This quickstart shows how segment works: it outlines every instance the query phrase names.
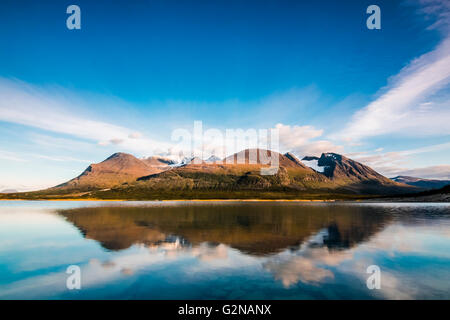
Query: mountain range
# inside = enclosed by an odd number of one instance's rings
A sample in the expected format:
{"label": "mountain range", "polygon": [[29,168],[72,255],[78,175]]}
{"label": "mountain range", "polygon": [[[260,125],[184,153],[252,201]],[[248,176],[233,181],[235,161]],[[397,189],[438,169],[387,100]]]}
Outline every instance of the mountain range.
{"label": "mountain range", "polygon": [[397,176],[393,178],[391,178],[391,179],[397,182],[406,184],[414,186],[425,189],[437,189],[442,188],[448,185],[450,185],[450,180],[444,180],[426,179],[414,177],[406,176]]}
{"label": "mountain range", "polygon": [[[128,153],[115,153],[102,162],[88,166],[79,176],[58,186],[41,191],[9,194],[1,197],[42,199],[65,198],[130,199],[140,200],[149,199],[230,199],[253,198],[286,199],[317,199],[356,198],[367,196],[405,194],[424,190],[424,188],[395,181],[385,177],[366,165],[336,153],[323,153],[320,157],[308,156],[300,160],[291,153],[282,154],[272,151],[260,149],[246,149],[221,160],[215,157],[204,160],[193,158],[186,158],[180,163],[158,156],[140,159]],[[268,160],[278,159],[279,166],[274,168],[269,165]]]}

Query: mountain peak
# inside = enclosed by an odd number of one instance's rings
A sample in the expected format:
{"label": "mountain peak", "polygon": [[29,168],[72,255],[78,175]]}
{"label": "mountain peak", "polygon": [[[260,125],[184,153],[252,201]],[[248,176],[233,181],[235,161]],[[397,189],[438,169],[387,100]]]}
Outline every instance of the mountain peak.
{"label": "mountain peak", "polygon": [[173,160],[165,157],[159,156],[151,156],[141,160],[151,167],[158,166],[167,166],[174,165],[176,162]]}
{"label": "mountain peak", "polygon": [[136,158],[132,155],[127,153],[120,152],[116,152],[118,153],[115,153],[110,156],[103,161],[106,161],[119,158]]}
{"label": "mountain peak", "polygon": [[319,157],[313,156],[306,156],[302,158],[301,161],[308,161],[315,160],[319,160]]}
{"label": "mountain peak", "polygon": [[317,163],[319,162],[319,158],[314,156],[306,156],[302,158],[301,162],[306,166],[318,172],[323,173],[325,168],[324,166],[321,166]]}
{"label": "mountain peak", "polygon": [[298,165],[304,167],[304,165],[295,155],[290,152],[288,152],[284,154],[285,157]]}
{"label": "mountain peak", "polygon": [[139,177],[156,173],[162,171],[155,168],[150,167],[144,162],[129,153],[118,152],[113,154],[103,161],[96,164],[92,164],[79,176],[57,187],[93,188],[106,188],[125,183],[134,181]]}
{"label": "mountain peak", "polygon": [[214,155],[212,155],[206,160],[204,161],[207,163],[213,163],[220,162],[221,160],[220,158]]}
{"label": "mountain peak", "polygon": [[325,168],[323,172],[327,177],[335,179],[353,180],[358,181],[365,180],[382,181],[387,183],[391,180],[387,178],[376,172],[375,170],[356,161],[348,158],[342,155],[334,153],[323,153],[318,160],[318,166]]}
{"label": "mountain peak", "polygon": [[348,160],[349,159],[339,154],[335,153],[322,153],[321,157],[319,159],[319,163],[322,158],[322,162],[325,159],[331,159],[333,161],[337,161],[341,162],[344,159]]}

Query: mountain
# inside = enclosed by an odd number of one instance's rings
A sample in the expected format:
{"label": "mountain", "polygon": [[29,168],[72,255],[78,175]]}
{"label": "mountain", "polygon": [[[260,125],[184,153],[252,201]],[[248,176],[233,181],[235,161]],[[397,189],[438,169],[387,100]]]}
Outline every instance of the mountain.
{"label": "mountain", "polygon": [[79,176],[67,182],[56,187],[57,188],[79,188],[83,189],[100,188],[108,188],[122,184],[135,181],[137,178],[151,174],[155,174],[164,170],[160,167],[170,168],[167,163],[157,158],[141,160],[130,154],[124,153],[115,153],[105,160],[97,164],[92,164]]}
{"label": "mountain", "polygon": [[325,168],[324,166],[319,166],[318,163],[319,157],[311,156],[307,156],[303,158],[302,158],[301,162],[305,165],[315,170],[315,171],[323,173],[323,172]]}
{"label": "mountain", "polygon": [[[213,164],[205,162],[196,163],[191,162],[164,172],[139,178],[138,181],[143,183],[139,186],[157,190],[165,189],[174,190],[186,189],[188,190],[199,189],[228,191],[235,190],[279,190],[285,188],[289,188],[293,190],[305,190],[308,188],[314,188],[313,184],[322,183],[324,186],[328,179],[303,165],[299,160],[292,160],[288,157],[272,151],[255,149],[247,149],[226,158],[220,163]],[[270,168],[270,158],[274,159],[278,158],[279,168],[275,174],[271,175],[264,175],[264,170]]]}
{"label": "mountain", "polygon": [[145,164],[151,167],[164,167],[176,164],[176,162],[168,158],[163,157],[159,156],[152,156],[147,158],[141,159]]}
{"label": "mountain", "polygon": [[293,162],[299,166],[304,168],[305,166],[295,155],[289,152],[288,152],[284,154],[285,157]]}
{"label": "mountain", "polygon": [[326,176],[335,180],[339,179],[340,180],[363,181],[364,180],[378,180],[385,183],[389,184],[393,183],[390,180],[369,167],[362,164],[358,162],[341,155],[334,153],[323,153],[318,160],[318,166],[324,168],[323,173]]}
{"label": "mountain", "polygon": [[437,189],[450,185],[450,180],[446,180],[426,179],[421,178],[406,176],[396,176],[398,177],[390,178],[394,181],[414,186],[425,189]]}
{"label": "mountain", "polygon": [[[356,161],[335,153],[324,153],[319,157],[315,157],[309,156],[302,159],[303,162],[312,166],[316,171],[320,172],[338,185],[348,190],[351,190],[357,193],[392,193],[407,192],[406,185],[391,180],[378,173],[371,168]],[[415,189],[409,189],[410,193]]]}
{"label": "mountain", "polygon": [[206,160],[204,161],[207,163],[216,163],[222,161],[222,159],[214,155],[212,155]]}
{"label": "mountain", "polygon": [[181,163],[180,163],[175,166],[182,166],[190,164],[200,164],[205,162],[200,158],[198,157],[186,157],[182,159]]}
{"label": "mountain", "polygon": [[[11,197],[52,198],[64,196],[69,197],[88,197],[104,199],[157,199],[224,198],[230,199],[251,198],[291,199],[346,198],[355,196],[404,194],[419,191],[419,188],[396,182],[381,175],[369,167],[341,155],[333,153],[325,153],[318,157],[305,157],[301,161],[291,153],[281,154],[273,151],[260,149],[247,149],[229,156],[222,161],[210,162],[187,157],[181,164],[175,164],[168,159],[159,157],[140,159],[125,153],[117,153],[100,163],[91,165],[79,176],[59,186],[43,191],[9,195]],[[315,169],[310,167],[313,161]]]}
{"label": "mountain", "polygon": [[[403,184],[395,182],[381,175],[369,167],[338,154],[332,153],[325,153],[316,158],[309,157],[310,161],[317,161],[317,166],[323,170],[315,170],[309,167],[290,153],[283,155],[273,151],[257,149],[247,149],[225,158],[221,164],[212,164],[204,162],[197,164],[192,163],[160,173],[142,177],[137,180],[143,184],[134,186],[156,190],[212,190],[231,191],[241,190],[285,192],[315,192],[361,194],[386,194],[415,192],[416,188]],[[265,175],[262,170],[270,168],[269,161],[278,158],[279,168],[273,175]]]}
{"label": "mountain", "polygon": [[0,192],[1,193],[17,193],[18,191],[14,189],[5,189],[1,191]]}

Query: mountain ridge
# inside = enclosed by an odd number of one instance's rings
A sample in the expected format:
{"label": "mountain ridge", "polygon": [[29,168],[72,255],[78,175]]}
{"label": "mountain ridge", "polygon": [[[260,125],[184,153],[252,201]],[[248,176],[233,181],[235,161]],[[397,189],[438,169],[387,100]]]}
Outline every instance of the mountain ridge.
{"label": "mountain ridge", "polygon": [[[178,165],[168,159],[157,156],[139,159],[128,153],[115,153],[100,163],[92,164],[77,177],[50,189],[26,194],[30,196],[58,197],[58,194],[73,195],[80,197],[143,199],[174,198],[191,198],[196,196],[209,198],[216,195],[220,198],[231,198],[235,197],[278,198],[285,196],[291,198],[300,198],[305,196],[342,194],[359,196],[373,195],[403,194],[421,190],[415,187],[396,182],[383,176],[367,166],[341,155],[333,153],[324,153],[319,157],[309,157],[325,169],[321,173],[307,165],[291,153],[281,154],[277,152],[263,149],[245,149],[221,160],[209,162],[201,159],[193,162],[191,158]],[[275,160],[278,156],[278,167],[268,176],[263,170],[274,169],[269,160]]]}
{"label": "mountain ridge", "polygon": [[450,185],[450,180],[449,180],[427,179],[408,176],[398,176],[391,178],[391,180],[402,183],[414,186],[425,189],[439,189],[444,187],[448,185]]}

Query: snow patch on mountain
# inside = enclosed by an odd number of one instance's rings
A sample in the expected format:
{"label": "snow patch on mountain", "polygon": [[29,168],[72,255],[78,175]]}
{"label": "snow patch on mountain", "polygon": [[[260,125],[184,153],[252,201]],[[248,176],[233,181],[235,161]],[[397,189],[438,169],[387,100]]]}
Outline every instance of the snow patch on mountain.
{"label": "snow patch on mountain", "polygon": [[318,172],[319,172],[323,173],[326,167],[324,166],[319,166],[318,163],[318,159],[313,159],[311,160],[301,160],[302,163]]}

